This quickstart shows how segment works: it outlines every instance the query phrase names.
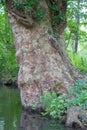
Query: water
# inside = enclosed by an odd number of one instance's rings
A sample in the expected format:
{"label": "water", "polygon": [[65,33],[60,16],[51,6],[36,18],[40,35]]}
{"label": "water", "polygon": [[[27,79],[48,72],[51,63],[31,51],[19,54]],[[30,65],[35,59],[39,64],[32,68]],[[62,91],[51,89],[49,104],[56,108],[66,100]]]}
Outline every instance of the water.
{"label": "water", "polygon": [[19,91],[15,89],[10,89],[3,87],[4,88],[0,88],[0,130],[72,130],[70,129],[66,129],[63,125],[59,124],[58,125],[58,121],[52,120],[50,120],[45,117],[41,117],[40,115],[34,114],[29,114],[24,111],[22,111],[21,103],[20,100]]}
{"label": "water", "polygon": [[19,91],[15,89],[16,90],[12,89],[7,89],[6,87],[2,87],[1,89],[0,87],[0,130],[18,130],[18,126],[20,121],[21,110],[22,111],[20,100]]}

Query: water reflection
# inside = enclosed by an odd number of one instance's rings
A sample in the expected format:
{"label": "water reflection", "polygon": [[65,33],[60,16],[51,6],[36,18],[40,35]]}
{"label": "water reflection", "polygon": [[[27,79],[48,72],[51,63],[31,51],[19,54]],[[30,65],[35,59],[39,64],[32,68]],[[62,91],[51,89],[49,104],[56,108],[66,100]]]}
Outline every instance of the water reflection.
{"label": "water reflection", "polygon": [[11,89],[5,88],[7,87],[2,87],[0,90],[0,130],[18,130],[20,119],[21,111],[21,107],[20,98],[19,91],[17,90]]}
{"label": "water reflection", "polygon": [[[45,117],[41,117],[40,115],[34,114],[29,114],[25,111],[23,111],[21,109],[20,95],[18,90],[10,89],[8,89],[4,87],[3,86],[0,90],[0,130],[76,130],[74,129],[66,129],[63,125],[59,124],[58,125],[58,121],[52,120],[50,120]],[[21,114],[21,110],[22,112]]]}
{"label": "water reflection", "polygon": [[18,130],[80,130],[82,129],[77,129],[73,128],[75,129],[69,128],[67,128],[61,124],[57,123],[59,122],[55,120],[50,119],[52,120],[50,120],[45,117],[39,116],[41,115],[33,114],[29,114],[25,111],[23,111],[21,115],[20,124],[20,126]]}
{"label": "water reflection", "polygon": [[0,130],[4,130],[4,120],[2,119],[0,119]]}
{"label": "water reflection", "polygon": [[34,114],[29,114],[25,111],[23,111],[21,117],[20,122],[20,126],[19,130],[67,130],[63,127],[65,126],[61,126],[63,125],[58,124],[58,121],[52,120],[50,120],[45,117],[41,117],[40,115]]}

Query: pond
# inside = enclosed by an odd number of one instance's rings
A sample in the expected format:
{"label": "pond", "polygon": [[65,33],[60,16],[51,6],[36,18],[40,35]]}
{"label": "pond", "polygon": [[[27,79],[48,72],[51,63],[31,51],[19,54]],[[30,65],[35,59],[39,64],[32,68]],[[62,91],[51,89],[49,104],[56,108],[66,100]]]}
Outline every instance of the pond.
{"label": "pond", "polygon": [[45,117],[41,117],[40,115],[34,114],[29,114],[24,111],[22,111],[22,108],[20,98],[19,90],[17,89],[9,89],[5,87],[1,87],[3,88],[0,88],[0,130],[73,130],[71,129],[66,129],[63,125],[59,124],[58,125],[58,121],[52,120],[50,120]]}

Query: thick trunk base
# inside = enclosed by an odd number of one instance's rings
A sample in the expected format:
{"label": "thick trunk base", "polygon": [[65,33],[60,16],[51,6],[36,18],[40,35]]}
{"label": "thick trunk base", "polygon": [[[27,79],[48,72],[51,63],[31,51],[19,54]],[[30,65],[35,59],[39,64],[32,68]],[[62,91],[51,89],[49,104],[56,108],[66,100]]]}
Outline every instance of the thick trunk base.
{"label": "thick trunk base", "polygon": [[16,48],[16,55],[19,62],[18,84],[20,90],[22,105],[26,108],[32,106],[37,102],[39,102],[40,105],[41,96],[43,96],[46,92],[50,92],[54,90],[58,92],[59,91],[63,92],[61,93],[66,93],[69,87],[70,87],[74,84],[74,80],[75,80],[78,74],[76,72],[75,67],[73,70],[73,68],[69,60],[68,60],[66,55],[63,51],[60,46],[55,47],[55,46],[51,44],[54,43],[53,39],[49,39],[51,38],[48,33],[48,30],[51,29],[50,23],[48,20],[47,23],[42,22],[41,24],[37,24],[34,28],[28,29],[21,24],[17,22],[17,20],[10,14],[9,13],[10,20],[15,38]]}

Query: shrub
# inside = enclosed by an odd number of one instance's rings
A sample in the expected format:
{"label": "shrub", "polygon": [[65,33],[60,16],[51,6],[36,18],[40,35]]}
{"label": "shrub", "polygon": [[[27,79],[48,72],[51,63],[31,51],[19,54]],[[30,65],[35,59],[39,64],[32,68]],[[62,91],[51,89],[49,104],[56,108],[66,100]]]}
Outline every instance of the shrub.
{"label": "shrub", "polygon": [[70,107],[73,106],[79,106],[84,109],[87,109],[87,83],[86,79],[78,79],[76,82],[75,86],[70,89],[69,92],[68,97],[66,98],[70,98],[69,103]]}
{"label": "shrub", "polygon": [[59,96],[54,92],[45,94],[42,98],[42,102],[46,107],[46,112],[41,114],[45,115],[49,115],[55,118],[60,119],[61,119],[61,117],[65,114],[66,114],[67,109],[73,106],[79,106],[84,109],[87,109],[87,85],[86,81],[87,83],[86,79],[78,79],[76,82],[75,86],[74,86],[70,89],[68,94],[64,96],[60,94]]}
{"label": "shrub", "polygon": [[62,116],[65,112],[66,114],[66,105],[64,96],[61,95],[57,96],[58,95],[54,92],[50,93],[48,93],[42,97],[42,102],[46,107],[46,112],[41,114],[45,115],[49,115],[55,118],[61,119]]}

